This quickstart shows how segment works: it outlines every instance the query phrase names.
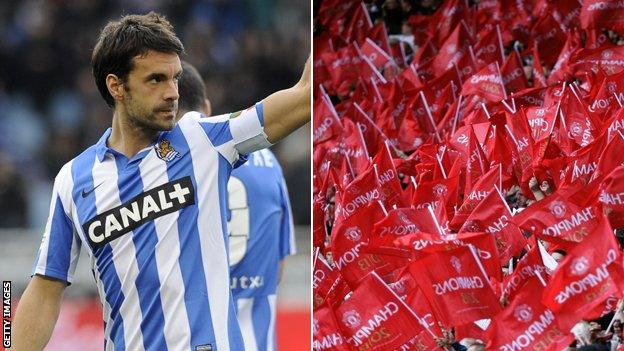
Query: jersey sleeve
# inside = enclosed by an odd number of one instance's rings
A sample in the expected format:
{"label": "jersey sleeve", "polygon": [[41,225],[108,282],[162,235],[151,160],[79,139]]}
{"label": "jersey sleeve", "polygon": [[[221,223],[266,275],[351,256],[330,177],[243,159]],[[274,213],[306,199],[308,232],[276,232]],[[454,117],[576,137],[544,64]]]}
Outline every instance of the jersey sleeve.
{"label": "jersey sleeve", "polygon": [[63,200],[63,196],[59,190],[62,177],[60,173],[55,182],[50,208],[48,220],[43,234],[43,238],[32,271],[32,275],[39,275],[67,282],[68,284],[72,283],[80,252],[81,242],[79,238],[67,211],[67,204]]}
{"label": "jersey sleeve", "polygon": [[265,148],[271,145],[267,140],[264,130],[263,103],[261,102],[245,110],[234,113],[211,117],[203,117],[199,119],[199,123],[213,145],[221,155],[235,167],[245,162],[247,155],[251,152]]}
{"label": "jersey sleeve", "polygon": [[296,250],[291,205],[290,204],[288,191],[283,176],[280,176],[281,181],[280,181],[282,209],[283,214],[280,227],[279,260],[283,260],[286,256],[295,254]]}

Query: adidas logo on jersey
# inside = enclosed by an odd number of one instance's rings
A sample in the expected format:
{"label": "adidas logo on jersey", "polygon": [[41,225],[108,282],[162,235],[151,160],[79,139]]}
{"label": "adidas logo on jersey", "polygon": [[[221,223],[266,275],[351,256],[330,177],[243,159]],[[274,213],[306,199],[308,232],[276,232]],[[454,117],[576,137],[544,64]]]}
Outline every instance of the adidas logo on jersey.
{"label": "adidas logo on jersey", "polygon": [[195,193],[191,179],[188,175],[187,177],[169,182],[140,194],[126,203],[102,213],[83,224],[83,229],[92,247],[99,247],[137,228],[147,222],[176,211],[195,203]]}

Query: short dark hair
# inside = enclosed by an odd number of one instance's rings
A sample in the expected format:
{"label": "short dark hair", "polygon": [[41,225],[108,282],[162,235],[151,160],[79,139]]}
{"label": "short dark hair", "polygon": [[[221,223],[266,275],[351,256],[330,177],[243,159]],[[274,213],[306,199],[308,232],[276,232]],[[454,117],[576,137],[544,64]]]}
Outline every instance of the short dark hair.
{"label": "short dark hair", "polygon": [[201,108],[206,98],[205,86],[202,77],[194,66],[183,60],[181,63],[183,71],[178,83],[178,88],[179,98],[178,105],[180,110],[188,111],[197,110]]}
{"label": "short dark hair", "polygon": [[108,106],[114,107],[114,100],[108,90],[106,83],[107,74],[113,74],[125,81],[128,75],[133,68],[133,57],[146,54],[150,50],[165,53],[173,53],[180,55],[185,52],[183,45],[176,35],[172,26],[165,17],[154,12],[143,15],[125,15],[118,21],[110,21],[102,30],[93,51],[91,60],[93,73],[97,87]]}

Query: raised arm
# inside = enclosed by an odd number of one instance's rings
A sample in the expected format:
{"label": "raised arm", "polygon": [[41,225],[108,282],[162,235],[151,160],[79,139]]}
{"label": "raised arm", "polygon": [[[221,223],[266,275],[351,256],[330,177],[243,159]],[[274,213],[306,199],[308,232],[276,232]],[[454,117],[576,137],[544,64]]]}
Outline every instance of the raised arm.
{"label": "raised arm", "polygon": [[264,112],[264,130],[270,142],[274,144],[311,120],[311,79],[310,58],[307,59],[301,78],[293,87],[283,90],[275,92],[263,100]]}
{"label": "raised arm", "polygon": [[13,322],[13,337],[11,350],[18,351],[43,350],[50,338],[59,315],[61,301],[67,283],[57,280],[46,278],[35,274],[27,287],[19,302]]}

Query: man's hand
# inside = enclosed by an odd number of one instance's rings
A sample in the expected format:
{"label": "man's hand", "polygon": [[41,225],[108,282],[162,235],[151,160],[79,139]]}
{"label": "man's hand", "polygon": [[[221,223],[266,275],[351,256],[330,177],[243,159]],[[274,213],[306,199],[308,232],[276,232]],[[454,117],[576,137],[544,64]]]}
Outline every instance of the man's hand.
{"label": "man's hand", "polygon": [[264,130],[270,142],[275,143],[305,124],[310,121],[311,115],[311,77],[310,58],[308,58],[299,82],[289,89],[282,90],[272,94],[263,100],[264,112]]}
{"label": "man's hand", "polygon": [[14,330],[13,341],[11,351],[43,350],[50,338],[59,314],[61,301],[67,283],[35,275],[30,282],[19,302],[13,322]]}

